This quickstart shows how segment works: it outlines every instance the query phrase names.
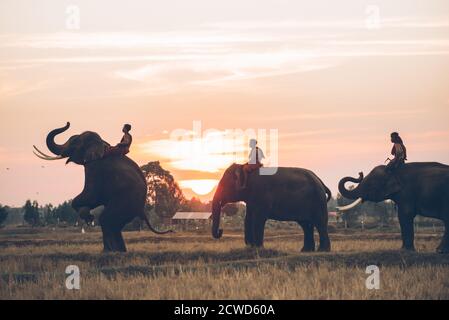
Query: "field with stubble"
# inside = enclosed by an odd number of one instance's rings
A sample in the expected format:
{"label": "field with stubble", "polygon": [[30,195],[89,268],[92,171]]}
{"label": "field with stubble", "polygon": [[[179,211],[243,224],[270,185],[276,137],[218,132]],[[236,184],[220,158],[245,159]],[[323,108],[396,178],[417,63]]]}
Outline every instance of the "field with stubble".
{"label": "field with stubble", "polygon": [[[225,235],[218,241],[211,238],[208,233],[179,232],[162,236],[154,235],[148,231],[123,233],[129,251],[124,254],[113,253],[103,254],[100,230],[89,230],[84,235],[77,229],[0,229],[0,299],[449,299],[449,255],[434,254],[442,233],[422,232],[416,235],[416,253],[398,251],[401,244],[399,232],[360,231],[331,233],[332,253],[299,253],[302,243],[302,233],[297,230],[266,230],[265,248],[257,250],[245,247],[241,232],[225,230]],[[65,285],[66,275],[65,270],[68,265],[77,265],[80,270],[80,290],[68,290]],[[368,276],[365,272],[367,265],[377,265],[380,270],[380,290],[367,290],[365,283]]]}

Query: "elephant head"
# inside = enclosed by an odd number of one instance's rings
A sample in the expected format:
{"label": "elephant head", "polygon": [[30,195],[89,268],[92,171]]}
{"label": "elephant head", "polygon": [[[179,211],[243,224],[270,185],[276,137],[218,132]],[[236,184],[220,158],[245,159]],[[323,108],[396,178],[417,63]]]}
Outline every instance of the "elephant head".
{"label": "elephant head", "polygon": [[63,144],[58,144],[54,141],[55,136],[66,131],[70,127],[70,123],[68,122],[64,127],[55,129],[49,132],[46,139],[46,142],[48,149],[57,156],[50,156],[42,152],[35,146],[33,146],[37,153],[33,151],[35,155],[44,160],[54,160],[67,158],[66,163],[73,162],[77,164],[83,165],[91,161],[101,159],[104,155],[106,149],[108,145],[97,133],[89,131],[84,132],[81,134],[72,136]]}
{"label": "elephant head", "polygon": [[[351,204],[344,207],[339,207],[340,211],[343,211],[351,209],[360,203],[364,201],[380,202],[391,198],[401,190],[398,180],[392,175],[386,172],[386,166],[382,165],[375,168],[365,177],[361,171],[358,178],[346,177],[340,180],[338,188],[341,195],[346,198],[356,200]],[[348,190],[345,186],[346,182],[351,182],[359,184],[354,189]]]}
{"label": "elephant head", "polygon": [[242,200],[242,188],[243,166],[236,164],[232,164],[224,173],[218,185],[212,201],[212,217],[213,221],[212,226],[212,236],[217,239],[221,238],[223,230],[219,228],[220,222],[221,211],[222,207],[228,203],[237,202]]}

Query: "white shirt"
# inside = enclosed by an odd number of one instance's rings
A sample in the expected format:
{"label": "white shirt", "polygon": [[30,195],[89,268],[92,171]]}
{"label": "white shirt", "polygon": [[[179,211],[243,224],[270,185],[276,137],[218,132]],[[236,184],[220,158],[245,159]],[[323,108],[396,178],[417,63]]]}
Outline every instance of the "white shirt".
{"label": "white shirt", "polygon": [[[260,148],[256,147],[254,148],[252,148],[249,155],[249,164],[256,164],[258,159],[259,164],[260,163],[262,162],[261,160],[265,158],[263,151]],[[258,150],[257,155],[257,160],[256,157],[256,150]]]}

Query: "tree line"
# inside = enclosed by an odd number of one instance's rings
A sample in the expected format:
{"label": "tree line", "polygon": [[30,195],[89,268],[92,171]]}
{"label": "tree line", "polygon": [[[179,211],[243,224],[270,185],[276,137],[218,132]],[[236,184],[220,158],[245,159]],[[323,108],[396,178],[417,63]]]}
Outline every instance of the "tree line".
{"label": "tree line", "polygon": [[[162,223],[169,220],[177,211],[202,212],[211,212],[212,201],[203,202],[198,198],[187,199],[169,171],[162,168],[159,161],[154,161],[141,166],[142,171],[147,182],[148,188],[146,208],[148,212],[153,210],[157,219]],[[39,205],[37,201],[27,200],[22,208],[10,208],[0,205],[0,224],[1,226],[7,219],[13,223],[17,223],[19,219],[18,216],[22,216],[22,220],[32,226],[57,225],[63,224],[70,225],[74,225],[79,219],[78,214],[71,206],[71,200],[66,201],[56,207],[51,204]],[[383,202],[379,203],[365,203],[345,213],[341,217],[347,226],[350,227],[357,225],[366,217],[375,216],[380,225],[388,225],[395,215],[395,208],[393,202]],[[245,207],[240,204],[228,204],[222,209],[225,216],[245,215]],[[339,194],[328,203],[328,211],[336,211],[336,207],[348,204],[351,200],[345,199]]]}

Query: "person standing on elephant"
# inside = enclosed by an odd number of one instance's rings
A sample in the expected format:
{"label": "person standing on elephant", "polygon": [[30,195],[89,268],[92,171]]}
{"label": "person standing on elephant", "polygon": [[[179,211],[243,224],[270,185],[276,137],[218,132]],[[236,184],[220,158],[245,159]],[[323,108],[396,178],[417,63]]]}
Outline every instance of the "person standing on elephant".
{"label": "person standing on elephant", "polygon": [[242,185],[245,189],[247,185],[248,174],[255,170],[256,170],[263,166],[261,160],[265,158],[263,151],[257,146],[257,140],[255,139],[251,139],[249,145],[251,149],[249,155],[249,159],[248,163],[244,164],[243,167],[243,181]]}
{"label": "person standing on elephant", "polygon": [[389,172],[393,172],[402,165],[404,164],[407,159],[407,153],[406,148],[403,142],[403,141],[397,132],[393,132],[392,134],[391,132],[391,142],[394,144],[390,154],[394,156],[394,158],[388,163],[387,167],[387,171]]}
{"label": "person standing on elephant", "polygon": [[105,155],[105,156],[116,155],[126,155],[130,150],[130,146],[132,142],[132,137],[130,133],[128,132],[132,129],[130,124],[125,124],[123,127],[122,131],[124,134],[120,142],[116,146],[110,147],[106,150]]}

